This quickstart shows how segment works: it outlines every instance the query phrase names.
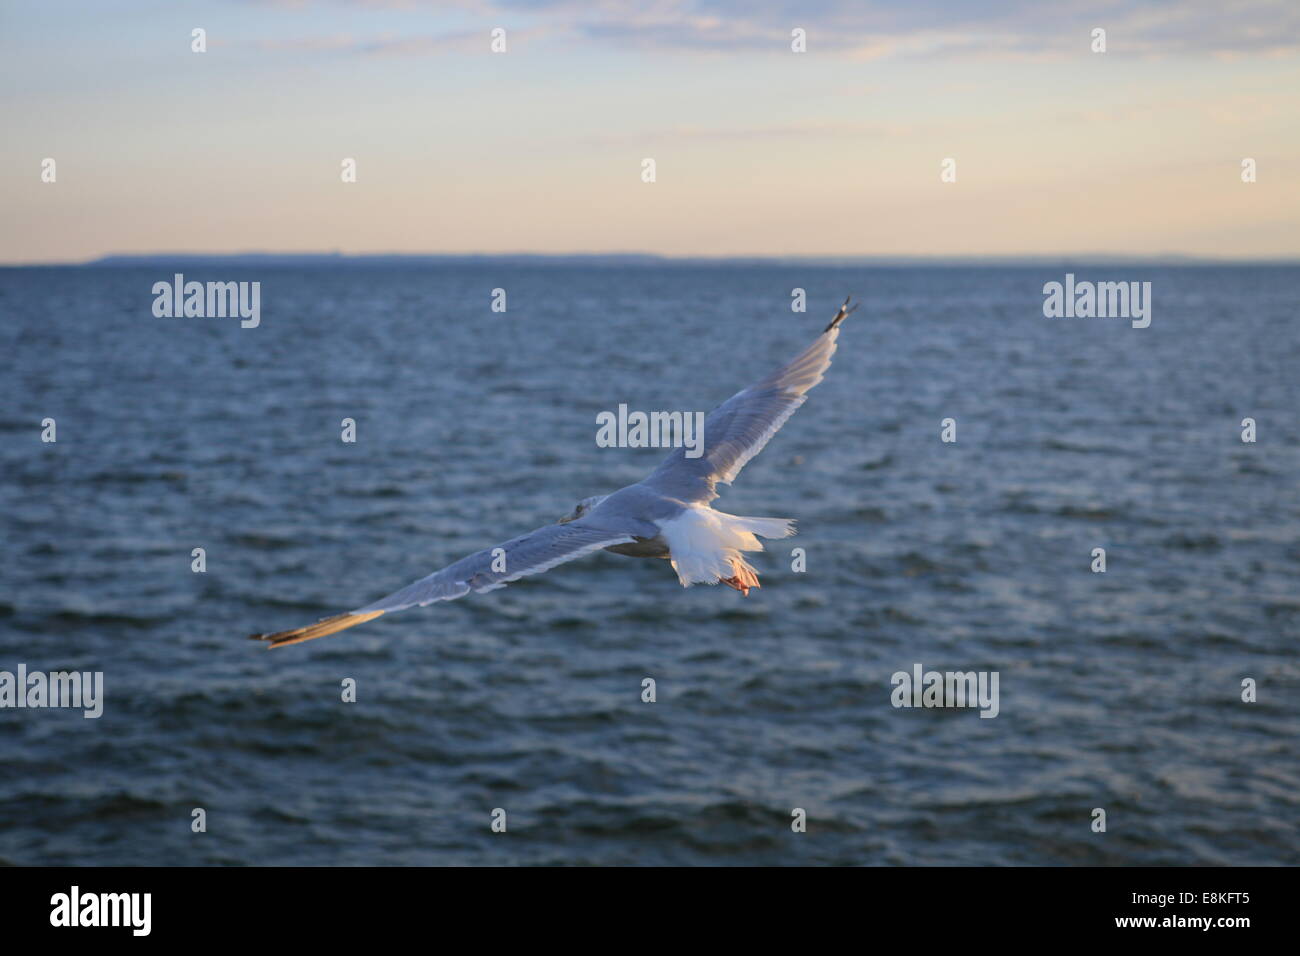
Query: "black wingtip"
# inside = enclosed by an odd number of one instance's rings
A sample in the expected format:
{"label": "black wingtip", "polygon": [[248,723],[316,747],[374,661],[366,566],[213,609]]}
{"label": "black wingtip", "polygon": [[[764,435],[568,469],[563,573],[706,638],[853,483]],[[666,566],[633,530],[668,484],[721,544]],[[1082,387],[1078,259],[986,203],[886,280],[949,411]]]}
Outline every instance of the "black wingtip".
{"label": "black wingtip", "polygon": [[849,308],[851,296],[845,298],[845,300],[834,319],[828,325],[824,330],[823,334],[830,331],[838,326],[847,316],[858,308],[858,303]]}

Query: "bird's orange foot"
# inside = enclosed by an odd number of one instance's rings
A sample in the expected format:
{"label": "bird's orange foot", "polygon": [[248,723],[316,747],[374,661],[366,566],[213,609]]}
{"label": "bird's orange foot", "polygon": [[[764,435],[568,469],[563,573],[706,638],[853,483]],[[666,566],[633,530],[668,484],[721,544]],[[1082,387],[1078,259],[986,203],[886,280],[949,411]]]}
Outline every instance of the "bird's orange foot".
{"label": "bird's orange foot", "polygon": [[730,578],[720,578],[719,582],[741,592],[743,596],[747,596],[751,587],[742,581],[739,576],[734,576]]}

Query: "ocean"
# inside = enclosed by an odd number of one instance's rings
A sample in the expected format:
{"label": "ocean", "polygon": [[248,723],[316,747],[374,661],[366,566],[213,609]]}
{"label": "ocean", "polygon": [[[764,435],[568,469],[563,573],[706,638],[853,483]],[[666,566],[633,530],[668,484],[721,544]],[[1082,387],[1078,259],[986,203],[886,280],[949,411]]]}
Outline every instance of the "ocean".
{"label": "ocean", "polygon": [[[1300,863],[1300,664],[1300,372],[1297,267],[1109,264],[918,266],[688,262],[479,262],[446,263],[202,263],[0,269],[1,670],[103,672],[102,716],[70,708],[0,708],[0,862],[16,865],[1220,865]],[[725,512],[798,519],[799,534],[752,558],[764,586],[746,597],[723,587],[681,589],[667,563],[600,553],[488,594],[394,614],[331,637],[269,653],[245,638],[361,606],[460,557],[558,519],[582,499],[641,479],[664,452],[597,446],[597,415],[618,409],[706,411],[805,347],[851,293],[858,302],[826,380],[717,503]],[[260,320],[154,316],[152,287],[180,270],[187,280],[260,282]],[[1151,321],[1044,316],[1044,283],[1078,279],[1151,282]],[[996,718],[969,707],[894,707],[894,674],[925,670],[997,674],[1000,699]],[[794,288],[807,290],[807,312],[791,311]]]}

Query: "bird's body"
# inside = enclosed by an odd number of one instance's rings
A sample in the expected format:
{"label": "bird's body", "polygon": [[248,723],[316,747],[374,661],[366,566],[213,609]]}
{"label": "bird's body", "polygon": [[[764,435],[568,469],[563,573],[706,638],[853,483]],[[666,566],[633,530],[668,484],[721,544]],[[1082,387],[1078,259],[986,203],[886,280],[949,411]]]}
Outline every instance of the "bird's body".
{"label": "bird's body", "polygon": [[648,478],[607,495],[586,498],[556,523],[465,558],[367,606],[293,630],[252,636],[278,647],[331,634],[389,612],[494,590],[522,577],[538,573],[600,549],[628,556],[669,559],[682,585],[723,583],[745,594],[759,586],[757,573],[742,554],[764,550],[759,538],[782,538],[794,533],[793,519],[734,516],[712,509],[717,484],[729,484],[803,402],[808,390],[820,382],[835,350],[840,324],[850,311],[848,300],[814,343],[780,369],[717,406],[704,421],[703,453],[691,458],[679,447]]}
{"label": "bird's body", "polygon": [[634,513],[654,526],[656,532],[633,536],[633,541],[608,545],[603,549],[631,557],[662,558],[671,561],[682,585],[726,583],[745,593],[752,587],[758,587],[756,571],[741,558],[741,552],[764,550],[757,537],[780,538],[794,533],[793,519],[739,517],[716,511],[709,503],[689,502],[669,497],[644,483],[637,483],[608,496],[573,520],[581,520],[593,527],[627,527],[626,516]]}

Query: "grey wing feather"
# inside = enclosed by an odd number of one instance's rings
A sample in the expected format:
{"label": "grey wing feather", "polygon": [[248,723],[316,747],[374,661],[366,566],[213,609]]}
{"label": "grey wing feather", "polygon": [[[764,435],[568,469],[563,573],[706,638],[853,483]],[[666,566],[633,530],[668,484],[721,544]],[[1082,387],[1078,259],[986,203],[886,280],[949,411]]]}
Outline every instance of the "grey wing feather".
{"label": "grey wing feather", "polygon": [[717,498],[716,484],[729,484],[805,401],[807,392],[821,381],[836,349],[840,323],[856,306],[849,308],[847,298],[835,318],[812,344],[788,363],[758,382],[741,391],[713,410],[704,421],[704,453],[695,459],[686,457],[684,448],[675,450],[643,483],[659,492],[684,501],[707,502]]}
{"label": "grey wing feather", "polygon": [[[566,524],[549,525],[491,548],[482,550],[351,613],[362,614],[378,611],[389,612],[461,597],[472,591],[479,593],[494,590],[525,576],[543,572],[558,565],[612,545],[633,542],[634,536],[626,531],[595,527],[580,520]],[[503,570],[493,570],[494,561]],[[499,547],[504,555],[494,555]]]}

